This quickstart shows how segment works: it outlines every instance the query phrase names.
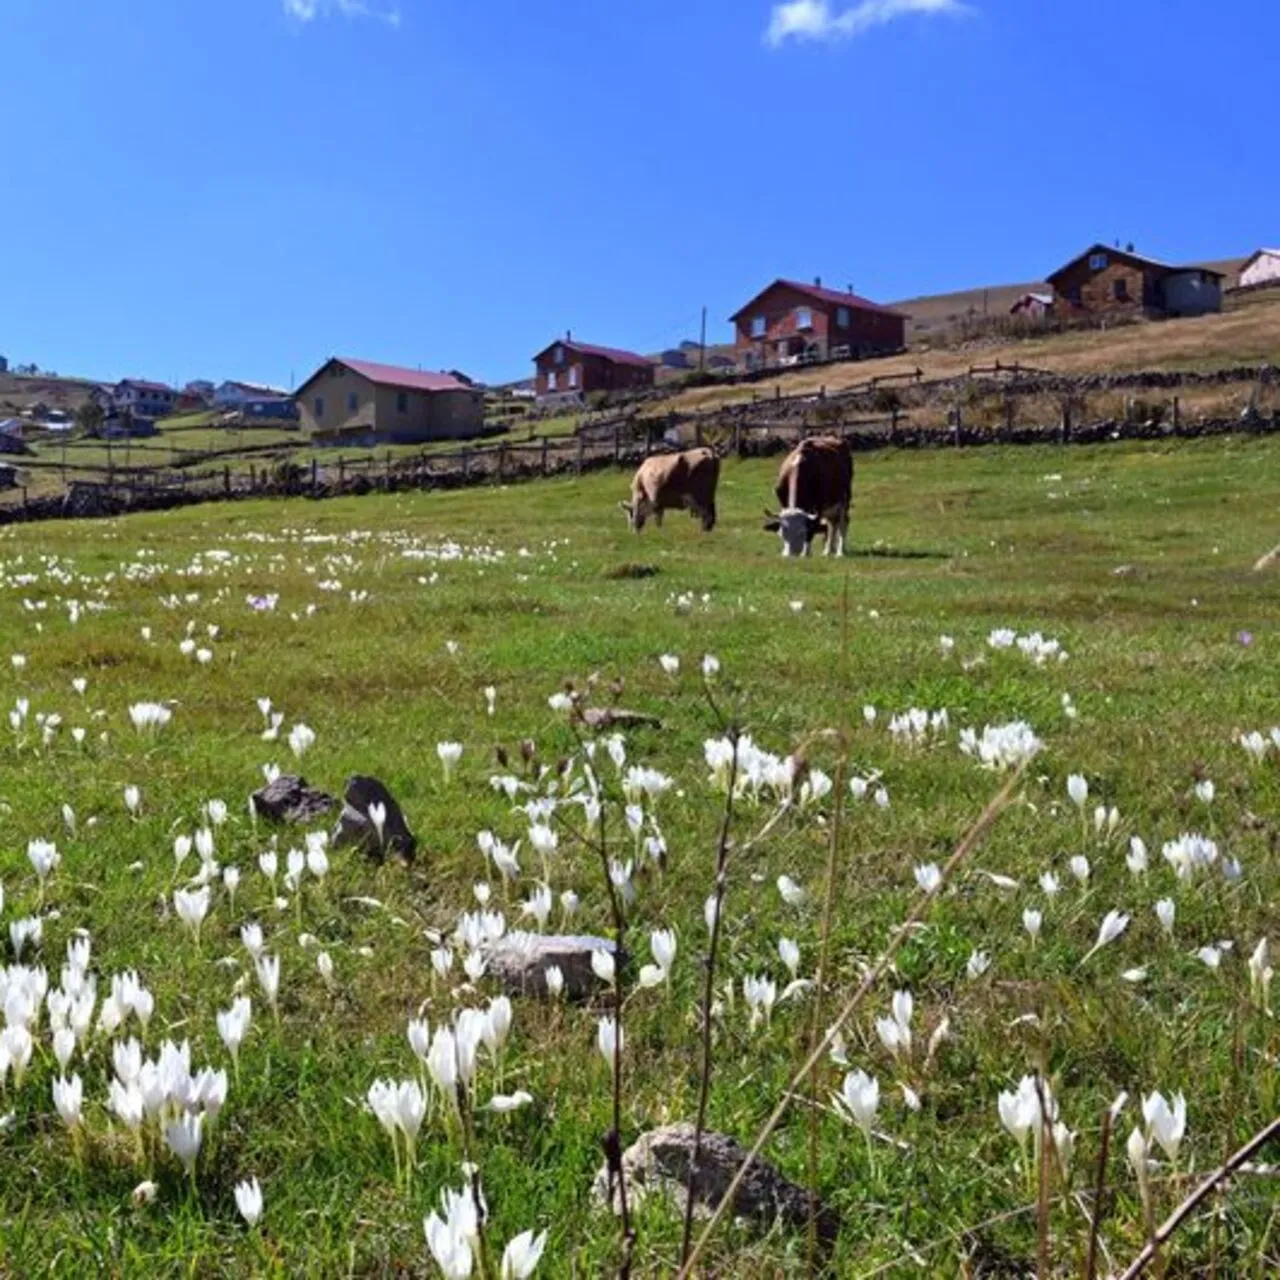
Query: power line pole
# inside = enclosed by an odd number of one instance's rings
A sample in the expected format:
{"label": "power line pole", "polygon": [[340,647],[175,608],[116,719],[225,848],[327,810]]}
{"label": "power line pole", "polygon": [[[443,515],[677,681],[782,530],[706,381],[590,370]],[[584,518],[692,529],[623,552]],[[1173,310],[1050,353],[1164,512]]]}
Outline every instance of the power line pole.
{"label": "power line pole", "polygon": [[705,370],[706,346],[706,332],[707,310],[705,304],[701,311],[700,355],[699,360],[699,371]]}

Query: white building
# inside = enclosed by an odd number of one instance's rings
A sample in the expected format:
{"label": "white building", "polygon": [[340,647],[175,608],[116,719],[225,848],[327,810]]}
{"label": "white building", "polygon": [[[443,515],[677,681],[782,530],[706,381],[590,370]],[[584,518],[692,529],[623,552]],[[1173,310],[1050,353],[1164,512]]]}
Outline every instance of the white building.
{"label": "white building", "polygon": [[234,381],[225,381],[213,390],[213,401],[216,408],[223,409],[239,409],[249,402],[267,399],[288,399],[290,392],[267,386]]}
{"label": "white building", "polygon": [[1280,249],[1260,249],[1245,262],[1240,271],[1239,280],[1240,287],[1258,286],[1268,284],[1280,284]]}

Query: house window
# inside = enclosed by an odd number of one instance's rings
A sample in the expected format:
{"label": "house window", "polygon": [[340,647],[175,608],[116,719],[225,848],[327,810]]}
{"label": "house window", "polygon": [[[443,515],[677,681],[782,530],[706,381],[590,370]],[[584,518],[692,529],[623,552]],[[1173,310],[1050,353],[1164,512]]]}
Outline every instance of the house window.
{"label": "house window", "polygon": [[578,389],[581,385],[581,365],[575,365],[570,368],[569,373],[569,386],[573,389]]}
{"label": "house window", "polygon": [[805,329],[809,329],[813,327],[812,316],[812,310],[808,307],[800,307],[796,309],[796,327],[801,330]]}
{"label": "house window", "polygon": [[408,397],[407,393],[402,391],[397,394],[397,412],[400,414],[406,414],[408,410]]}
{"label": "house window", "polygon": [[323,419],[325,411],[325,402],[323,396],[316,396],[314,400],[314,414],[317,419]]}
{"label": "house window", "polygon": [[558,390],[558,374],[553,370],[547,373],[547,391],[554,392]]}
{"label": "house window", "polygon": [[836,315],[837,328],[848,328],[850,324],[850,310],[846,307],[838,307]]}
{"label": "house window", "polygon": [[1089,266],[1091,270],[1101,270],[1106,268],[1109,262],[1108,255],[1104,253],[1095,253],[1090,256],[1089,261]]}
{"label": "house window", "polygon": [[349,413],[356,412],[359,406],[359,397],[357,392],[350,392],[347,398],[347,408]]}
{"label": "house window", "polygon": [[554,359],[557,365],[562,365],[565,360],[565,350],[563,346],[558,346],[555,351]]}
{"label": "house window", "polygon": [[750,331],[753,338],[760,338],[764,337],[767,331],[767,320],[763,315],[752,318]]}
{"label": "house window", "polygon": [[1126,279],[1121,278],[1113,281],[1113,294],[1116,301],[1124,302],[1129,300],[1128,283]]}

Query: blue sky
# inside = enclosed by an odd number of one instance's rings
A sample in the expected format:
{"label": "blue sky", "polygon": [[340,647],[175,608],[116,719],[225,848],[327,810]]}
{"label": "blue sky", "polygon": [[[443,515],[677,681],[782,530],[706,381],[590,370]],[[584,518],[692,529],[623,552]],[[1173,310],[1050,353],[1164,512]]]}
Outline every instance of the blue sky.
{"label": "blue sky", "polygon": [[366,0],[0,0],[3,195],[0,202],[0,353],[69,374],[298,381],[334,352],[427,368],[458,367],[493,381],[527,375],[530,356],[567,327],[584,340],[651,351],[696,334],[701,305],[709,306],[711,339],[728,337],[727,316],[773,276],[815,277],[880,300],[1040,277],[1095,239],[1128,239],[1153,256],[1211,260],[1280,241],[1280,169],[1275,166],[1280,6],[1268,0],[808,0]]}

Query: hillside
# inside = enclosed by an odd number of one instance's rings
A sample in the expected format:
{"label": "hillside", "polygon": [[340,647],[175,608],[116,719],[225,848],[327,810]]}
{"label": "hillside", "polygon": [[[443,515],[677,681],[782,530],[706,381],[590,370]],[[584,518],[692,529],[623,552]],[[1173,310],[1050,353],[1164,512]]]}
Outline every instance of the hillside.
{"label": "hillside", "polygon": [[[1107,1272],[1136,1256],[1147,1237],[1141,1189],[1125,1149],[1154,1090],[1186,1095],[1177,1166],[1153,1141],[1147,1189],[1157,1216],[1276,1116],[1276,1028],[1248,962],[1275,941],[1279,872],[1275,580],[1246,569],[1268,545],[1280,440],[881,453],[860,461],[852,556],[788,561],[760,524],[777,460],[725,460],[716,531],[676,516],[636,537],[616,510],[626,482],[616,471],[513,488],[261,502],[6,530],[0,643],[12,714],[0,851],[9,1043],[25,1051],[0,1100],[0,1276],[83,1275],[437,1277],[421,1222],[473,1161],[494,1260],[520,1232],[549,1230],[538,1280],[618,1275],[620,1229],[590,1195],[610,1132],[627,1148],[659,1126],[696,1119],[745,1147],[787,1105],[761,1156],[795,1186],[786,1215],[743,1216],[712,1231],[697,1276],[953,1276],[1033,1276],[1042,1241],[1052,1278],[1080,1275],[1107,1107],[1127,1090],[1105,1170]],[[1169,1277],[1279,1275],[1275,1180],[1260,1169],[1232,1182],[1165,1249]],[[353,774],[384,782],[419,842],[416,862],[326,841]],[[634,1277],[675,1276],[684,1203],[654,1194],[635,1216]],[[332,812],[279,826],[245,804],[272,764],[333,796]],[[1047,1059],[1059,1155],[1037,1161],[1012,1092]],[[605,741],[562,711],[566,689],[656,718]],[[527,932],[601,937],[559,952],[563,999],[542,999],[549,960],[520,977]],[[1018,763],[1043,746],[976,848],[948,856]],[[825,1207],[830,1265],[805,1271],[809,1185]],[[730,802],[721,706],[741,729],[742,785]],[[879,1101],[864,1133],[843,1103],[862,1071]],[[253,1177],[262,1187],[262,1221],[243,1224],[232,1188]],[[488,1028],[458,1088],[454,1029]],[[413,1144],[379,1114],[388,1081],[404,1098]],[[840,1019],[843,1041],[803,1071],[807,1047]],[[622,1017],[621,1063],[598,1049],[608,1014]],[[703,1095],[701,1027],[714,1031]],[[607,966],[617,933],[634,963]],[[178,1112],[203,1140],[183,1147]],[[716,876],[722,828],[733,852]]]}
{"label": "hillside", "polygon": [[91,390],[98,384],[85,379],[42,374],[31,376],[0,373],[0,418],[17,414],[40,403],[51,409],[58,409],[74,412],[88,397]]}
{"label": "hillside", "polygon": [[972,364],[1014,363],[1066,373],[1117,372],[1158,369],[1210,369],[1236,364],[1280,364],[1280,291],[1268,291],[1230,301],[1224,313],[1186,320],[1139,322],[1112,329],[1050,334],[1024,340],[987,340],[930,350],[913,350],[899,356],[815,367],[786,373],[753,384],[694,389],[662,402],[661,412],[703,409],[772,395],[777,387],[783,395],[819,390],[838,391],[873,378],[922,370],[926,378],[944,378],[967,372]]}

